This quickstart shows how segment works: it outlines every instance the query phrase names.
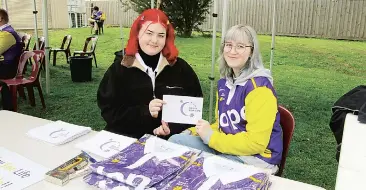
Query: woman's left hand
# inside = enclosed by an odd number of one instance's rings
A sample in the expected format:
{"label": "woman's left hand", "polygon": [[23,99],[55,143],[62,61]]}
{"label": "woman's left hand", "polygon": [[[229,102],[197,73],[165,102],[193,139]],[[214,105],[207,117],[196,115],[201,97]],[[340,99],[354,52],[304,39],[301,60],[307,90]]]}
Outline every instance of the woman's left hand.
{"label": "woman's left hand", "polygon": [[167,123],[163,121],[161,121],[162,125],[159,127],[153,130],[153,133],[154,135],[165,136],[170,134],[170,129]]}
{"label": "woman's left hand", "polygon": [[205,144],[208,144],[211,136],[213,132],[212,128],[210,127],[210,123],[208,121],[204,120],[199,120],[196,125],[195,128],[196,126],[196,131],[197,133],[201,138]]}

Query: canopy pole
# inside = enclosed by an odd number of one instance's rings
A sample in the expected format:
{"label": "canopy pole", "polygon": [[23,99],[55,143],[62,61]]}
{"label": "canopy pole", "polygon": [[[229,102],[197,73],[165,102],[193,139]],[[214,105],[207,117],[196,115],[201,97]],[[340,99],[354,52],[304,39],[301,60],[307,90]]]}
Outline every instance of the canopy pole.
{"label": "canopy pole", "polygon": [[215,65],[216,59],[215,61],[216,49],[216,33],[218,14],[218,0],[214,0],[214,10],[212,15],[213,19],[213,23],[212,44],[212,48],[211,61],[212,59],[211,66],[211,74],[209,78],[211,80],[210,93],[209,115],[209,121],[211,124],[212,120],[213,102],[214,90],[213,91],[214,86],[215,74]]}
{"label": "canopy pole", "polygon": [[[123,32],[123,28],[122,24],[123,26],[122,20],[124,19],[120,19],[120,35],[121,41],[122,51],[122,55],[124,55],[124,47]],[[119,1],[120,3],[121,12],[124,12],[122,11],[123,7],[122,0]]]}
{"label": "canopy pole", "polygon": [[9,12],[8,7],[8,5],[7,0],[4,0],[3,3],[5,5],[3,5],[6,11]]}
{"label": "canopy pole", "polygon": [[33,0],[33,4],[34,10],[33,12],[34,16],[34,23],[35,27],[34,30],[35,40],[36,46],[36,50],[40,50],[39,49],[38,32],[37,19],[37,14],[38,12],[36,8],[36,3],[35,1],[37,0]]}
{"label": "canopy pole", "polygon": [[49,48],[49,44],[48,27],[48,5],[47,0],[43,0],[43,7],[42,11],[43,19],[43,33],[45,40],[45,62],[46,80],[46,94],[50,95],[50,79],[49,62],[49,52],[51,48],[50,46]]}
{"label": "canopy pole", "polygon": [[272,25],[272,38],[271,47],[270,64],[270,71],[272,74],[273,61],[274,57],[275,43],[276,23],[276,0],[273,0],[273,13],[272,18],[273,16]]}

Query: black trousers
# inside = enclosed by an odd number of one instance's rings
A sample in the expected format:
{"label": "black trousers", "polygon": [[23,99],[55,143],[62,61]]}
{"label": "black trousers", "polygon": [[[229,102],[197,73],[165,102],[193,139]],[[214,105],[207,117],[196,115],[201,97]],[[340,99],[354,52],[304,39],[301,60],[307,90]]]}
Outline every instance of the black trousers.
{"label": "black trousers", "polygon": [[5,110],[9,110],[12,111],[14,108],[12,102],[11,92],[10,92],[9,88],[5,82],[0,81],[0,86],[2,87],[0,93],[0,111],[1,109]]}
{"label": "black trousers", "polygon": [[17,72],[17,65],[15,64],[3,64],[0,60],[0,79],[10,79],[15,77]]}

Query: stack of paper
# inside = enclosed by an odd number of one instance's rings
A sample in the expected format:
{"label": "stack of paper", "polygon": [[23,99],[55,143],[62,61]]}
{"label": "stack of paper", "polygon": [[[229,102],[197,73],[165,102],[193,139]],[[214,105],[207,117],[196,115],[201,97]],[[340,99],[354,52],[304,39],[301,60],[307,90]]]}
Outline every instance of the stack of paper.
{"label": "stack of paper", "polygon": [[108,158],[116,154],[134,142],[138,140],[133,138],[132,138],[120,135],[119,135],[106,131],[103,130],[93,137],[83,142],[77,144],[76,147],[84,151],[94,154],[103,158]]}
{"label": "stack of paper", "polygon": [[27,133],[27,135],[33,138],[47,142],[55,145],[59,145],[64,144],[73,140],[90,132],[91,131],[91,127],[85,127],[72,124],[61,121],[57,121],[29,130]]}

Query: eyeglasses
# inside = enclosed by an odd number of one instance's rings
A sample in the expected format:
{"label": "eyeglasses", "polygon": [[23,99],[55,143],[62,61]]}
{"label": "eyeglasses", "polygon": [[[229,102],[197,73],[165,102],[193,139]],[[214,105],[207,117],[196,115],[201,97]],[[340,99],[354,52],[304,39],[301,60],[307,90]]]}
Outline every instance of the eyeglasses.
{"label": "eyeglasses", "polygon": [[249,47],[253,48],[253,46],[240,44],[235,45],[232,43],[224,43],[224,52],[226,52],[226,53],[231,51],[234,46],[235,46],[235,51],[239,54],[241,54],[245,52],[247,48],[245,47]]}

